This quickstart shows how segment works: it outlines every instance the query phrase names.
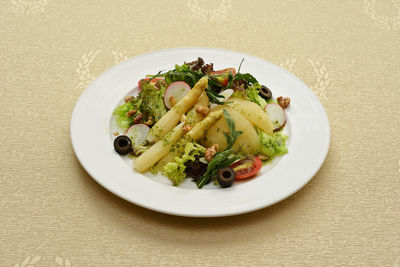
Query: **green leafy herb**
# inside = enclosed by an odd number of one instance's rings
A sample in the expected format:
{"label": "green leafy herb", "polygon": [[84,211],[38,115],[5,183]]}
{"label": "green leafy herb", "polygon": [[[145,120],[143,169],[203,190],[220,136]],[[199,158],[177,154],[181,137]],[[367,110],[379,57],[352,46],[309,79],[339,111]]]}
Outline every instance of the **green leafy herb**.
{"label": "green leafy herb", "polygon": [[215,176],[220,168],[231,165],[231,164],[241,157],[235,153],[234,155],[234,150],[231,148],[236,140],[242,133],[241,131],[235,131],[235,122],[226,110],[222,110],[229,129],[229,134],[223,132],[226,138],[228,143],[228,147],[222,152],[217,152],[209,163],[207,167],[207,171],[206,172],[197,183],[197,187],[200,189],[208,182],[211,177]]}
{"label": "green leafy herb", "polygon": [[224,88],[232,88],[233,84],[233,77],[232,72],[229,72],[228,75],[228,83],[226,87]]}
{"label": "green leafy herb", "polygon": [[207,167],[207,171],[197,183],[197,187],[200,189],[208,182],[210,178],[215,176],[220,168],[231,165],[231,164],[241,157],[237,156],[239,155],[234,154],[233,148],[222,152],[217,153],[209,163]]}
{"label": "green leafy herb", "polygon": [[258,83],[257,79],[253,76],[251,74],[247,73],[241,74],[243,73],[238,73],[234,76],[233,80],[234,82],[236,81],[243,80],[251,84],[255,84]]}
{"label": "green leafy herb", "polygon": [[[142,90],[137,97],[131,97],[131,99],[116,108],[113,113],[116,117],[116,122],[121,128],[126,129],[135,123],[135,118],[141,115],[140,121],[146,121],[151,118],[157,121],[164,115],[167,111],[164,104],[164,95],[166,88],[166,83],[161,83],[159,88],[156,87],[155,84],[148,82],[141,83]],[[132,111],[135,112],[132,114],[128,114]]]}
{"label": "green leafy herb", "polygon": [[240,73],[240,70],[243,62],[245,58],[243,58],[240,63],[238,69],[238,73]]}
{"label": "green leafy herb", "polygon": [[[209,98],[210,102],[215,104],[222,105],[228,103],[232,103],[230,102],[222,101],[217,98],[224,98],[224,96],[218,94],[217,92],[221,91],[221,87],[213,78],[209,76],[207,90],[206,88],[206,93]],[[232,75],[229,71],[229,74],[232,80]],[[229,80],[229,75],[228,78]]]}
{"label": "green leafy herb", "polygon": [[145,116],[145,119],[152,117],[157,121],[164,115],[167,111],[164,104],[164,94],[166,89],[166,85],[161,86],[161,89],[156,88],[153,84],[149,83],[145,83],[142,87],[143,90],[140,92],[137,98],[138,100],[139,111]]}
{"label": "green leafy herb", "polygon": [[154,79],[158,77],[161,77],[162,76],[162,72],[164,71],[160,71],[156,74],[151,76],[150,77],[146,82],[145,84],[148,84],[149,83]]}
{"label": "green leafy herb", "polygon": [[204,154],[205,148],[200,145],[196,143],[189,142],[185,146],[183,155],[179,157],[175,157],[174,161],[167,163],[163,168],[163,174],[167,176],[173,183],[174,187],[178,185],[183,181],[186,176],[185,172],[186,166],[185,164],[190,161],[192,162],[196,160],[197,157]]}
{"label": "green leafy herb", "polygon": [[271,136],[265,133],[261,130],[257,128],[256,129],[259,137],[260,143],[260,152],[265,155],[266,155],[271,159],[275,157],[276,156],[282,155],[289,152],[286,146],[286,144],[287,136],[278,132],[274,133],[273,136]]}
{"label": "green leafy herb", "polygon": [[223,113],[224,117],[227,124],[228,125],[229,133],[223,132],[224,135],[227,141],[227,149],[233,148],[232,147],[233,145],[236,140],[243,132],[241,131],[236,131],[235,128],[235,122],[233,119],[225,109],[224,108]]}
{"label": "green leafy herb", "polygon": [[169,84],[176,81],[184,81],[190,85],[192,87],[204,76],[201,70],[202,69],[196,70],[190,70],[190,66],[184,64],[182,65],[175,65],[175,69],[162,74],[165,78],[166,82]]}
{"label": "green leafy herb", "polygon": [[137,112],[134,116],[128,117],[127,114],[129,111],[138,109],[138,101],[135,99],[132,100],[124,103],[116,108],[112,114],[116,116],[116,121],[119,127],[126,129],[131,125],[133,124],[133,120],[136,115],[138,115]]}
{"label": "green leafy herb", "polygon": [[245,90],[246,92],[246,94],[249,100],[257,104],[262,108],[264,108],[267,104],[267,103],[264,98],[262,98],[259,94],[260,88],[261,90],[261,85],[258,83],[256,83],[251,86],[250,86]]}
{"label": "green leafy herb", "polygon": [[214,103],[219,105],[223,105],[224,103],[225,102],[221,102],[218,98],[224,98],[224,96],[220,95],[213,90],[208,86],[206,90],[206,93],[211,103]]}

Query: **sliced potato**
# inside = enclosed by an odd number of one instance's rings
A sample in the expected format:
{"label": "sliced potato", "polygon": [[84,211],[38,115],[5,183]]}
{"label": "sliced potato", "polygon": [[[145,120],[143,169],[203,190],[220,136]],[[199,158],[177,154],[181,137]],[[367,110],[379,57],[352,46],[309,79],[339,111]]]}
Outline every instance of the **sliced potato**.
{"label": "sliced potato", "polygon": [[182,115],[186,113],[198,100],[199,97],[204,91],[207,87],[208,83],[208,77],[201,78],[189,92],[153,126],[148,135],[147,138],[148,141],[153,142],[159,140],[174,127],[177,125],[180,120]]}
{"label": "sliced potato", "polygon": [[234,102],[228,104],[231,108],[239,112],[251,122],[255,126],[259,128],[269,135],[273,135],[274,128],[272,122],[266,113],[255,103],[241,98],[236,97],[232,97],[228,100]]}
{"label": "sliced potato", "polygon": [[[258,152],[260,147],[259,138],[256,131],[251,123],[240,113],[227,106],[218,106],[212,110],[215,112],[221,110],[226,109],[235,122],[236,130],[244,132],[239,136],[235,143],[233,147],[236,151],[240,151],[249,154],[254,154]],[[227,145],[226,139],[223,132],[229,132],[229,130],[225,120],[225,117],[221,117],[216,123],[209,128],[205,136],[201,142],[202,146],[209,147],[214,144],[219,144],[219,151],[224,150]]]}

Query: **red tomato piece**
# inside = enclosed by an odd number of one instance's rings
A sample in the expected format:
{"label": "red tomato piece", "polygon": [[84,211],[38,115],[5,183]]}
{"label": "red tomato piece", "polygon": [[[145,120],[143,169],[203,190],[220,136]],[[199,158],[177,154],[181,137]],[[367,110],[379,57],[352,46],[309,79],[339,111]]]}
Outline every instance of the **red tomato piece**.
{"label": "red tomato piece", "polygon": [[217,82],[222,86],[224,87],[227,86],[229,78],[229,72],[233,73],[232,74],[232,76],[234,76],[236,75],[236,71],[235,68],[227,68],[225,69],[211,72],[210,74],[213,75],[218,75],[216,78]]}
{"label": "red tomato piece", "polygon": [[258,157],[254,156],[255,157],[247,158],[243,159],[230,165],[231,168],[235,171],[236,177],[237,180],[249,178],[255,175],[260,170],[262,166],[262,162]]}

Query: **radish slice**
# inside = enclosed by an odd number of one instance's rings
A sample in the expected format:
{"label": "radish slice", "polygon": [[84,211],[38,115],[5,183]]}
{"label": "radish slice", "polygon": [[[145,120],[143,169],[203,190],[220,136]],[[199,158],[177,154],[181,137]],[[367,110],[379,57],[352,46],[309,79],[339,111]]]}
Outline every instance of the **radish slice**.
{"label": "radish slice", "polygon": [[[234,90],[232,89],[225,89],[225,90],[220,92],[219,95],[221,95],[225,97],[223,98],[217,98],[222,102],[227,101],[232,95],[234,92]],[[211,103],[210,108],[212,108],[216,106],[218,105],[216,104],[212,104]]]}
{"label": "radish slice", "polygon": [[[225,96],[223,97],[225,98],[221,101],[224,101],[228,99],[234,92],[234,90],[232,89],[227,89],[225,90],[220,92],[219,95]],[[222,99],[221,97],[220,100]]]}
{"label": "radish slice", "polygon": [[148,133],[150,129],[147,125],[143,124],[135,124],[126,130],[125,135],[126,135],[132,139],[133,144],[138,145],[144,145],[146,142],[146,138]]}
{"label": "radish slice", "polygon": [[173,105],[170,101],[172,97],[176,102],[174,103],[176,103],[186,95],[191,89],[191,87],[185,82],[181,81],[177,81],[170,84],[167,88],[164,95],[164,101],[165,105],[168,109],[172,109]]}
{"label": "radish slice", "polygon": [[272,122],[275,130],[281,129],[285,124],[286,122],[286,116],[284,111],[280,105],[273,103],[269,104],[264,108],[264,109]]}

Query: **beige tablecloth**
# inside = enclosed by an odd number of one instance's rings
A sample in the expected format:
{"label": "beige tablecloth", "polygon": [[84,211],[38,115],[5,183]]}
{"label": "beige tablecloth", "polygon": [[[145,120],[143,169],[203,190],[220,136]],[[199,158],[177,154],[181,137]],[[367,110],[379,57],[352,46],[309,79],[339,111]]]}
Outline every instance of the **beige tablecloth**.
{"label": "beige tablecloth", "polygon": [[[0,195],[0,266],[117,266],[172,265],[191,266],[198,265],[255,266],[278,265],[400,265],[400,118],[400,79],[400,4],[399,0],[309,1],[255,1],[221,0],[120,1],[2,0],[0,4],[0,112],[1,118]],[[310,183],[293,196],[271,207],[248,214],[224,218],[201,219],[176,217],[153,212],[126,202],[101,187],[84,171],[75,156],[70,143],[69,126],[73,106],[85,87],[104,70],[133,56],[155,50],[184,46],[199,46],[216,47],[248,53],[280,65],[296,75],[312,88],[326,108],[330,121],[332,134],[330,152],[322,168]]]}

